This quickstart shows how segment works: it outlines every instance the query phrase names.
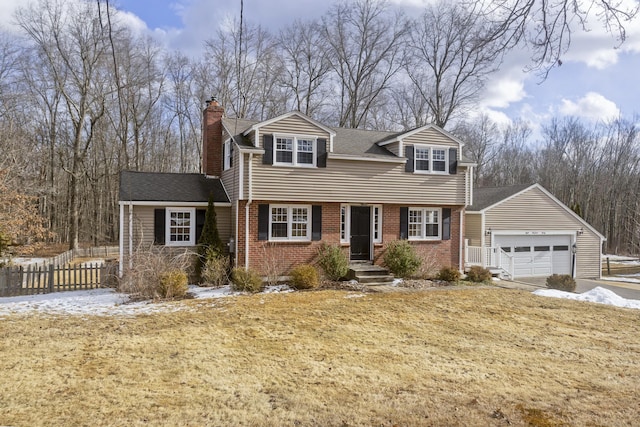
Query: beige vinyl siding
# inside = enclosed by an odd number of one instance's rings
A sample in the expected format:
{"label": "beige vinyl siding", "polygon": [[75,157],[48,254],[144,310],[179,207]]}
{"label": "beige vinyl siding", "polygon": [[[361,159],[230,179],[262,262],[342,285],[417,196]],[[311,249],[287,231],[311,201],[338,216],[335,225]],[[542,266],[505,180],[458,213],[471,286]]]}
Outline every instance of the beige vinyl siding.
{"label": "beige vinyl siding", "polygon": [[262,165],[262,156],[255,156],[253,164],[253,199],[281,201],[316,201],[320,200],[328,202],[421,204],[444,205],[465,205],[465,173],[435,175],[406,173],[404,164],[330,159],[326,168],[311,168]]}
{"label": "beige vinyl siding", "polygon": [[402,156],[400,153],[400,146],[399,142],[394,142],[383,146],[388,150],[397,156],[402,157]]}
{"label": "beige vinyl siding", "polygon": [[236,146],[234,147],[233,160],[232,159],[233,165],[230,169],[223,170],[221,176],[221,180],[227,193],[230,200],[235,200],[238,195],[239,171],[240,153]]}
{"label": "beige vinyl siding", "polygon": [[[304,119],[295,115],[280,120],[260,128],[259,132],[261,136],[265,134],[291,134],[309,136],[316,136],[319,138],[324,138],[329,139],[330,135],[325,131]],[[262,140],[260,147],[263,147]]]}
{"label": "beige vinyl siding", "polygon": [[430,128],[414,134],[409,137],[403,139],[403,143],[406,145],[419,144],[423,144],[452,147],[459,148],[459,143],[453,140],[447,136],[432,128]]}
{"label": "beige vinyl siding", "polygon": [[465,225],[464,236],[466,240],[467,238],[470,246],[481,246],[482,242],[482,214],[475,214],[465,213]]}
{"label": "beige vinyl siding", "polygon": [[[578,230],[583,229],[583,234],[577,236],[577,265],[578,277],[600,277],[601,245],[599,237],[563,208],[537,188],[533,188],[485,212],[485,229],[519,231],[567,231],[567,234],[575,234]],[[486,239],[486,244],[491,245],[490,239]]]}
{"label": "beige vinyl siding", "polygon": [[[137,206],[133,205],[133,249],[148,249],[153,245],[154,237],[154,210],[160,208],[166,208],[163,206]],[[231,234],[232,227],[231,220],[231,208],[218,206],[215,207],[218,230],[223,243],[227,243]],[[129,254],[129,207],[127,204],[124,209],[124,253]],[[206,209],[206,206],[199,206],[195,209]]]}

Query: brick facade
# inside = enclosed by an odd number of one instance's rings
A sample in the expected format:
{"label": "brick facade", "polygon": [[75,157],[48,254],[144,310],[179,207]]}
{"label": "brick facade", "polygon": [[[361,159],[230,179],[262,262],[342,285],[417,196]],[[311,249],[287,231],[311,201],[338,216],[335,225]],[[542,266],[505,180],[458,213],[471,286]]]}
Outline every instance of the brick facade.
{"label": "brick facade", "polygon": [[[321,241],[295,242],[271,242],[258,240],[258,205],[263,204],[269,204],[269,201],[253,201],[249,208],[249,267],[264,275],[286,275],[292,267],[305,263],[313,263],[319,246],[323,243],[334,245],[340,245],[340,203],[310,202],[306,205],[322,205],[322,237]],[[451,266],[459,268],[459,258],[461,226],[460,221],[462,207],[458,206],[451,209],[451,239],[434,241],[411,241],[419,255],[431,257],[430,262],[442,266]],[[374,263],[381,264],[386,244],[399,238],[400,224],[400,205],[383,205],[382,228],[383,243],[374,245]],[[245,224],[246,201],[239,201],[236,261],[238,267],[245,267],[246,245],[244,232]],[[349,254],[349,245],[343,245],[345,252]],[[282,202],[270,202],[273,203],[282,204]]]}

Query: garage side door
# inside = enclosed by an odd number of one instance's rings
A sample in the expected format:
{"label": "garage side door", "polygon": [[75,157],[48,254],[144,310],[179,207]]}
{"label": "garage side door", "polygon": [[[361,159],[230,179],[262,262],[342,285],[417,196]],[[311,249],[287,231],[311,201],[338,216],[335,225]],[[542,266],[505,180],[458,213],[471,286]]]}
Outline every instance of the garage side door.
{"label": "garage side door", "polygon": [[495,237],[495,244],[499,246],[513,257],[514,267],[514,277],[539,277],[548,276],[552,274],[571,274],[571,254],[570,247],[571,237],[567,235],[500,235]]}

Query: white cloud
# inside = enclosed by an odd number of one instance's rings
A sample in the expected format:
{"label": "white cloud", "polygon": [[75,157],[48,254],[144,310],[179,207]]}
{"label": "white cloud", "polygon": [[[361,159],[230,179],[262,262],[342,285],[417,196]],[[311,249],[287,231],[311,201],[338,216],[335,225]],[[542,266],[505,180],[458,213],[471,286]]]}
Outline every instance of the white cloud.
{"label": "white cloud", "polygon": [[519,79],[509,76],[503,76],[488,82],[485,92],[481,100],[481,106],[488,108],[506,108],[512,103],[520,101],[526,97],[526,92],[524,89],[524,77]]}
{"label": "white cloud", "polygon": [[620,116],[620,110],[614,102],[595,92],[588,92],[585,96],[579,99],[575,102],[567,99],[563,99],[559,110],[562,115],[579,117],[594,121],[604,120]]}

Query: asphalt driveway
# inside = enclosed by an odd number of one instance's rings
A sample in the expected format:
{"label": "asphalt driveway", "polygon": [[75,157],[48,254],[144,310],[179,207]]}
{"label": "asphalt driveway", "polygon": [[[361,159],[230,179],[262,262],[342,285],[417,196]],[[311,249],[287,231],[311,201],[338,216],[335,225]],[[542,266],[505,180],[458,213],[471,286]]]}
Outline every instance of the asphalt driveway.
{"label": "asphalt driveway", "polygon": [[[630,299],[640,300],[640,284],[589,279],[576,279],[577,284],[576,293],[584,293],[598,286],[610,290],[623,298]],[[506,287],[511,283],[516,287],[526,290],[535,290],[541,288],[545,288],[546,277],[534,277],[530,278],[519,278],[515,281],[511,282],[507,281],[500,282]]]}

